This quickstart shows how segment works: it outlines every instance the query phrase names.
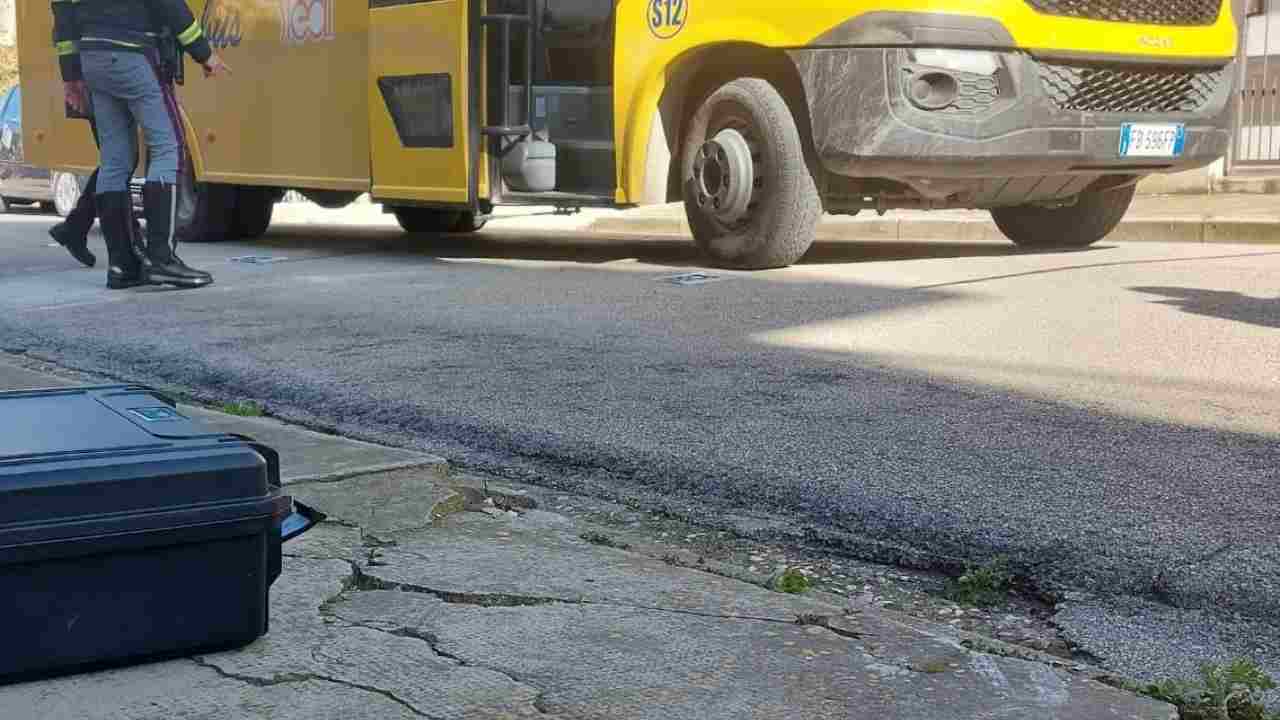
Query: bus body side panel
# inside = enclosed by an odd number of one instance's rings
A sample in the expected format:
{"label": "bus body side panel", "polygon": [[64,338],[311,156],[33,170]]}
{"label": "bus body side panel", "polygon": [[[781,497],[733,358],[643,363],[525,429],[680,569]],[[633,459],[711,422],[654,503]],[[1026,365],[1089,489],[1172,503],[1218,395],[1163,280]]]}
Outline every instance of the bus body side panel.
{"label": "bus body side panel", "polygon": [[[203,79],[200,68],[187,58],[185,84],[178,90],[190,127],[188,140],[200,180],[238,184],[358,191],[369,190],[367,83],[368,11],[366,4],[331,0],[192,0],[192,8],[215,47],[232,69],[234,74],[211,80]],[[60,78],[52,45],[52,18],[47,2],[19,2],[19,52],[24,92],[30,100],[24,119],[31,129],[33,161],[48,167],[86,172],[96,166],[96,153],[87,123],[65,119]]]}
{"label": "bus body side panel", "polygon": [[368,11],[365,4],[330,0],[192,0],[192,5],[205,31],[235,74],[211,80],[203,78],[199,67],[188,59],[186,84],[179,91],[204,159],[205,180],[225,183],[339,190],[367,191],[369,183],[366,78],[368,50]]}
{"label": "bus body side panel", "polygon": [[[1228,11],[1224,11],[1213,26],[1190,28],[1084,20],[1039,14],[1024,0],[807,0],[779,3],[774,0],[739,0],[730,4],[708,0],[619,0],[617,26],[618,48],[615,67],[615,142],[618,149],[618,187],[615,200],[620,203],[662,202],[652,197],[656,184],[645,173],[666,171],[649,162],[650,147],[656,143],[655,121],[667,82],[684,57],[697,50],[729,42],[776,48],[858,44],[873,45],[913,44],[915,40],[897,33],[892,23],[867,22],[871,13],[884,17],[906,13],[957,15],[998,23],[1007,31],[1017,49],[1069,53],[1082,56],[1182,60],[1190,58],[1233,59],[1237,43],[1236,24]],[[665,141],[672,148],[680,139],[666,136]]]}
{"label": "bus body side panel", "polygon": [[52,14],[48,3],[20,2],[16,4],[17,20],[17,42],[23,99],[22,116],[26,161],[34,166],[72,171],[88,174],[97,164],[97,153],[87,121],[66,119],[62,83],[52,42]]}

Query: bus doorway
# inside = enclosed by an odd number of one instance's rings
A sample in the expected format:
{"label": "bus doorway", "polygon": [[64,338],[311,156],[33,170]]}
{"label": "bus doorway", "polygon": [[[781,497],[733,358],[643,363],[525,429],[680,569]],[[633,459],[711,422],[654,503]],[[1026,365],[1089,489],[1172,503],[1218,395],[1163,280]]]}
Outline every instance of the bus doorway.
{"label": "bus doorway", "polygon": [[614,205],[617,182],[614,131],[613,89],[616,16],[616,0],[489,0],[489,14],[484,22],[486,55],[486,130],[490,200],[494,204],[530,204],[568,206]]}

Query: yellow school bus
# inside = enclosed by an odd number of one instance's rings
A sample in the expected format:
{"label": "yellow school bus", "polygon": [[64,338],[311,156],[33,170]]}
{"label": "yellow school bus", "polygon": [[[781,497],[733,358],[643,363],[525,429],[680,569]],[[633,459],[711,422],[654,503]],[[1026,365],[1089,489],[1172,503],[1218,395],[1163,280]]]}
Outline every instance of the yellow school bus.
{"label": "yellow school bus", "polygon": [[[477,229],[497,204],[628,207],[682,200],[697,244],[718,265],[750,269],[788,266],[810,247],[821,215],[898,208],[986,208],[1013,243],[1034,247],[1084,246],[1103,238],[1121,220],[1140,177],[1204,166],[1224,155],[1228,141],[1238,27],[1228,0],[449,0],[193,0],[201,25],[236,74],[213,82],[191,75],[181,89],[201,233],[206,240],[254,236],[266,230],[272,204],[289,188],[331,207],[368,193],[410,232],[465,232]],[[51,38],[51,14],[44,0],[17,3],[24,124],[31,161],[54,169],[85,172],[97,162],[86,123],[66,119]]]}

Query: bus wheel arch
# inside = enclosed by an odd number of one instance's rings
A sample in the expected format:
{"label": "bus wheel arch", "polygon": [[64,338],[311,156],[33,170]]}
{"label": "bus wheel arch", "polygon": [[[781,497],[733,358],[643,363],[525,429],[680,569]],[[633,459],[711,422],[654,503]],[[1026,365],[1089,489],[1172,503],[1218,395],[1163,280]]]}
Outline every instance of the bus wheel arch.
{"label": "bus wheel arch", "polygon": [[[681,146],[687,125],[707,97],[718,88],[738,78],[755,77],[767,80],[783,98],[791,110],[799,129],[810,171],[816,177],[821,177],[812,138],[810,114],[804,86],[794,61],[783,51],[747,43],[728,43],[700,47],[681,56],[670,69],[654,123],[661,122],[670,156],[664,168],[650,166],[647,172],[665,172],[666,202],[676,202],[682,199],[681,169],[682,165]],[[653,186],[652,178],[645,186]]]}

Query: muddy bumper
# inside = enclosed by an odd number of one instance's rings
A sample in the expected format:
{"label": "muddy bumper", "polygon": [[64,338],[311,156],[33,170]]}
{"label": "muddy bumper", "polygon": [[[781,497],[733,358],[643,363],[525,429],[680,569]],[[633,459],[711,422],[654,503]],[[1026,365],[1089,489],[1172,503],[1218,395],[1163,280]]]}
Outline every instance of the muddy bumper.
{"label": "muddy bumper", "polygon": [[[1034,58],[1024,53],[891,48],[864,49],[830,48],[791,51],[806,93],[816,151],[826,169],[837,176],[893,179],[939,198],[963,189],[982,196],[974,201],[994,205],[1078,193],[1103,175],[1173,172],[1205,166],[1227,153],[1233,64],[1170,66]],[[974,187],[974,179],[989,179],[984,187]]]}

